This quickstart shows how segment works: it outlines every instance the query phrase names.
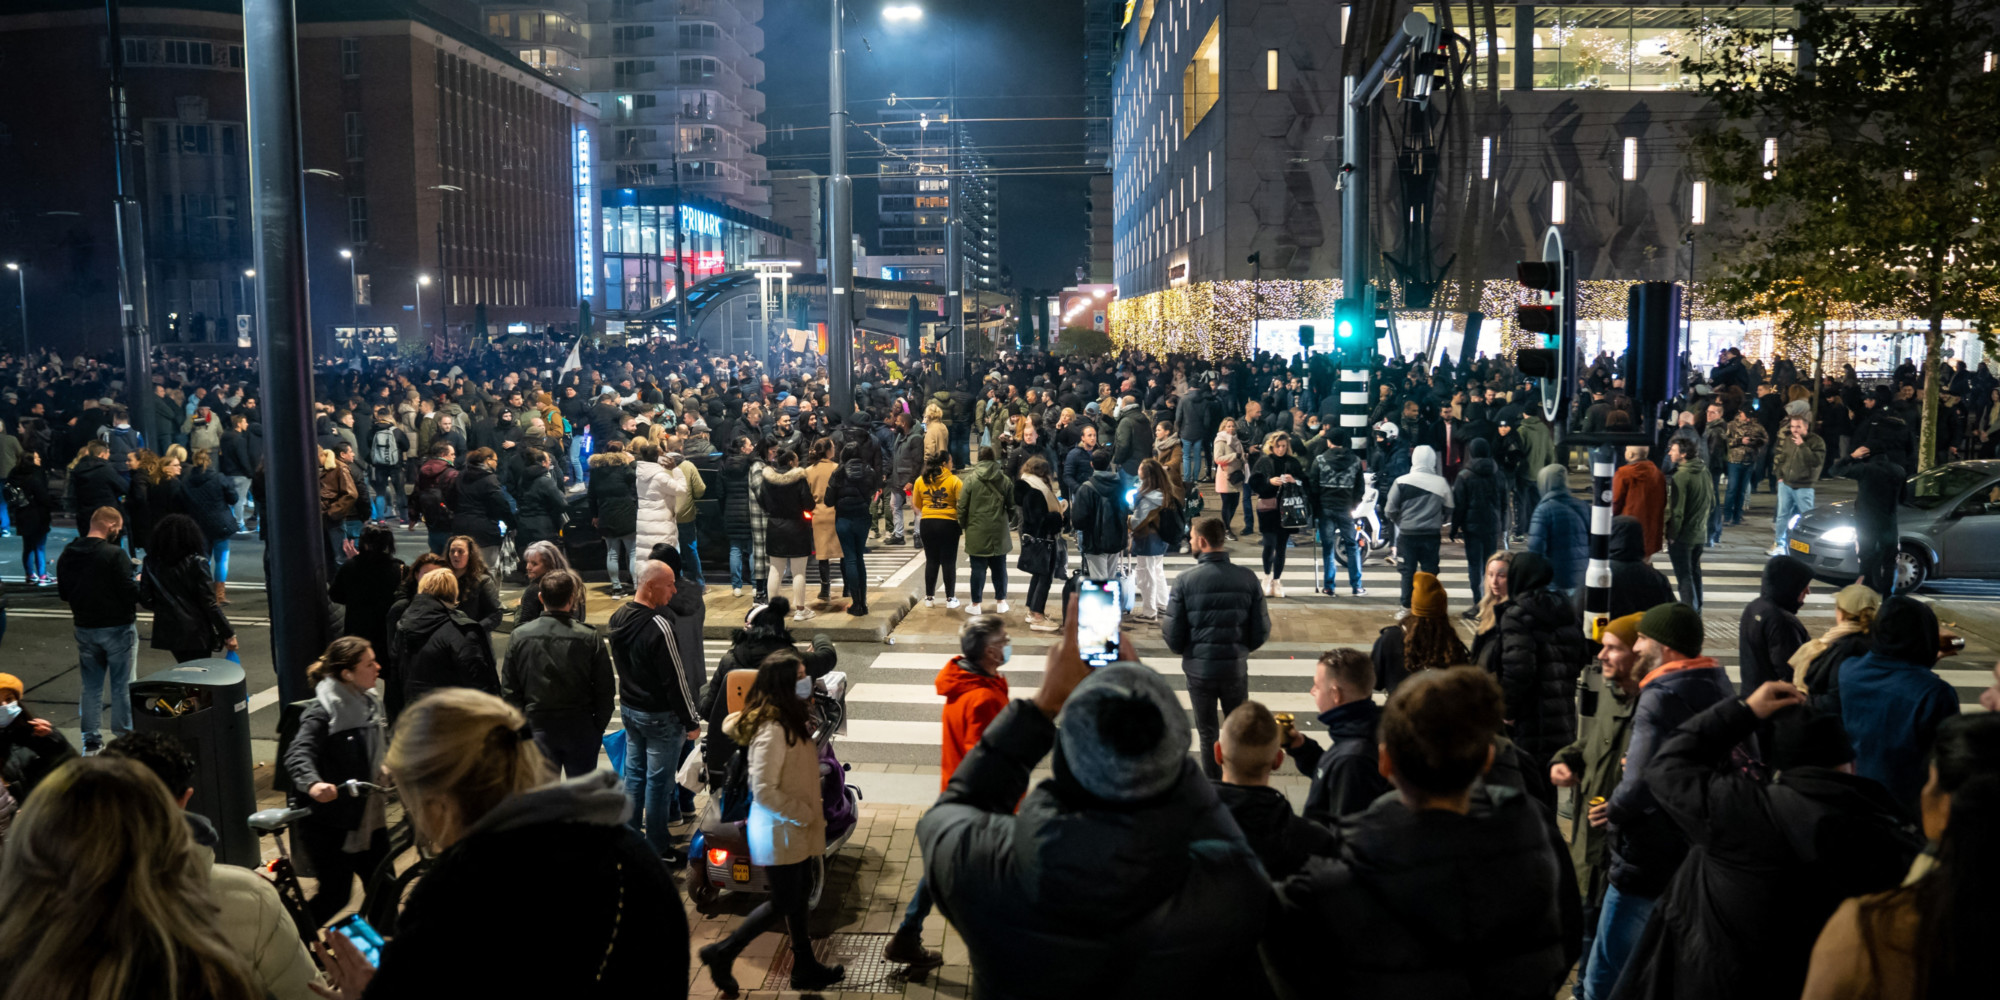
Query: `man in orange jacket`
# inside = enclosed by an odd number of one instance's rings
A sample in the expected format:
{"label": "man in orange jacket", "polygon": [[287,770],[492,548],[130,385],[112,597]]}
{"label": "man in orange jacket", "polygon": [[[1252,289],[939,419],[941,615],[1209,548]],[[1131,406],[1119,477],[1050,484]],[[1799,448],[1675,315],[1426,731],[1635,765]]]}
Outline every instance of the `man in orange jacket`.
{"label": "man in orange jacket", "polygon": [[[935,681],[936,692],[946,699],[942,714],[941,791],[947,786],[961,761],[978,743],[986,727],[1008,704],[1008,683],[1001,673],[1001,666],[1011,658],[1011,645],[1004,620],[999,615],[976,615],[965,620],[959,634],[961,653],[943,665]],[[921,940],[923,923],[933,907],[927,884],[920,882],[906,911],[905,919],[883,951],[887,960],[921,969],[943,964],[941,953],[925,949]]]}

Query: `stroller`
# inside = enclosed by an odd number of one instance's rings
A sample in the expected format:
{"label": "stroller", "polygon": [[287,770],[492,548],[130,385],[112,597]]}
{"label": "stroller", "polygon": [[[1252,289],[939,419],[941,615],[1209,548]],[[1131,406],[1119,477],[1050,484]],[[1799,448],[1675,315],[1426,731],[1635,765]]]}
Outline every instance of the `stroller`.
{"label": "stroller", "polygon": [[[770,889],[764,868],[752,862],[744,821],[723,819],[722,774],[709,774],[711,794],[703,808],[689,846],[687,888],[690,899],[703,910],[713,905],[724,890],[739,893],[768,894]],[[843,847],[857,826],[861,790],[846,781],[847,766],[839,761],[832,747],[833,734],[845,725],[846,673],[834,670],[815,681],[810,714],[814,723],[821,777],[821,794],[826,824],[826,856]],[[729,711],[741,711],[743,697],[756,677],[756,670],[734,670],[726,677]],[[825,856],[814,859],[808,907],[817,906],[825,885]],[[718,738],[711,729],[704,739]]]}

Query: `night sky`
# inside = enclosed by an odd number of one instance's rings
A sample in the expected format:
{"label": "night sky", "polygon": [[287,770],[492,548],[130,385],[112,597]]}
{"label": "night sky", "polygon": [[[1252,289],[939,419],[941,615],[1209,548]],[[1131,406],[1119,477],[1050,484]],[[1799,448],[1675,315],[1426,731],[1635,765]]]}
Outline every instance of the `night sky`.
{"label": "night sky", "polygon": [[[1081,0],[1009,0],[1000,4],[926,0],[922,27],[888,26],[881,18],[882,0],[848,0],[847,59],[849,108],[855,125],[873,121],[889,95],[942,97],[949,93],[951,47],[945,25],[956,24],[960,117],[999,175],[1000,254],[1020,287],[1055,289],[1075,283],[1075,268],[1086,257],[1084,203],[1088,185],[1082,165],[1083,18]],[[772,169],[791,167],[825,171],[829,11],[826,0],[768,0],[764,17],[767,111],[762,117],[773,138],[764,148]],[[855,176],[856,229],[871,252],[876,252],[872,142],[856,132],[849,132],[849,173]],[[778,138],[787,124],[799,130],[792,144]]]}

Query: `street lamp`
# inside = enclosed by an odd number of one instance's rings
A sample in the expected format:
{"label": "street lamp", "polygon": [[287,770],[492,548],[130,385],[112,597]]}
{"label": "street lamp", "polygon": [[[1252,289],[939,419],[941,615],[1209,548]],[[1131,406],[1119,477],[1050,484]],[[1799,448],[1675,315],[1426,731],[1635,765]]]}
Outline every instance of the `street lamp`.
{"label": "street lamp", "polygon": [[923,16],[923,9],[918,5],[914,4],[886,5],[882,11],[882,15],[885,20],[892,22],[907,22],[921,20]]}
{"label": "street lamp", "polygon": [[22,330],[22,349],[24,357],[29,354],[28,322],[27,317],[25,293],[25,271],[18,262],[7,262],[4,267],[15,273],[19,290],[20,311]]}
{"label": "street lamp", "polygon": [[419,274],[415,279],[416,315],[415,333],[420,337],[424,336],[422,324],[421,301],[421,289],[430,283],[429,275]]}
{"label": "street lamp", "polygon": [[[947,110],[942,120],[947,130],[946,202],[946,311],[947,319],[945,352],[947,377],[956,380],[964,377],[965,330],[964,293],[964,240],[960,202],[962,191],[959,175],[959,125],[956,121],[957,63],[956,26],[947,20],[951,61]],[[913,24],[924,17],[923,7],[913,3],[885,5],[881,16],[890,23]]]}
{"label": "street lamp", "polygon": [[355,333],[358,337],[358,281],[353,251],[349,249],[340,249],[339,256],[344,260],[348,261],[350,265],[350,326],[355,328]]}

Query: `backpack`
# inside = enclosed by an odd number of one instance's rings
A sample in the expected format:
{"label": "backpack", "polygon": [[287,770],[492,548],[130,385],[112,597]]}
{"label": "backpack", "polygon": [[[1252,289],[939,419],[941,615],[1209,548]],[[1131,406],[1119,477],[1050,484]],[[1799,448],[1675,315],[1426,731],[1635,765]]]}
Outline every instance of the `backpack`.
{"label": "backpack", "polygon": [[748,747],[739,744],[732,752],[716,791],[719,803],[719,820],[724,823],[739,823],[748,819],[752,796],[748,775]]}
{"label": "backpack", "polygon": [[1186,539],[1188,524],[1183,506],[1170,503],[1161,506],[1157,512],[1156,529],[1158,535],[1169,547],[1169,551],[1175,551]]}
{"label": "backpack", "polygon": [[370,448],[370,460],[373,465],[392,467],[401,464],[401,453],[396,437],[397,432],[395,426],[391,425],[376,429],[371,437]]}

